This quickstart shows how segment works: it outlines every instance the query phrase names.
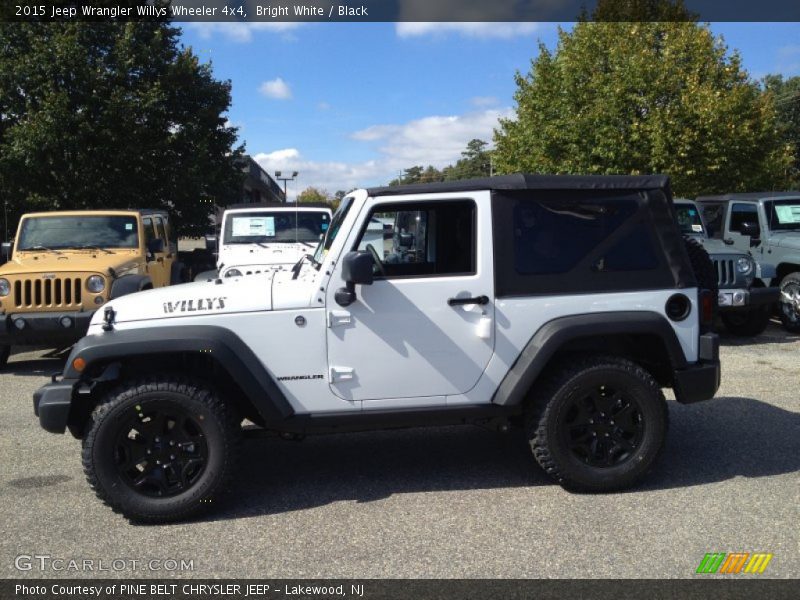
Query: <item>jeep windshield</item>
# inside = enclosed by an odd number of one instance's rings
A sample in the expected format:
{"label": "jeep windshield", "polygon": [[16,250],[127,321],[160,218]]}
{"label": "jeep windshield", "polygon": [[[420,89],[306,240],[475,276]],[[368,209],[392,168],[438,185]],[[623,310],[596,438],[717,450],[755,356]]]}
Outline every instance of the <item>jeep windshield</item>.
{"label": "jeep windshield", "polygon": [[676,202],[675,207],[678,223],[680,227],[681,233],[691,235],[698,235],[705,236],[705,231],[698,209],[692,204],[680,203]]}
{"label": "jeep windshield", "polygon": [[51,251],[67,249],[139,248],[139,241],[137,220],[136,216],[110,215],[106,216],[94,215],[62,215],[58,216],[26,217],[22,220],[17,247],[21,251]]}
{"label": "jeep windshield", "polygon": [[326,211],[300,211],[286,211],[264,212],[260,211],[231,213],[226,217],[223,235],[223,244],[259,244],[299,242],[317,244],[330,226],[330,217]]}
{"label": "jeep windshield", "polygon": [[773,231],[800,231],[800,198],[795,199],[791,199],[770,201],[766,202],[766,210],[770,223],[769,227]]}

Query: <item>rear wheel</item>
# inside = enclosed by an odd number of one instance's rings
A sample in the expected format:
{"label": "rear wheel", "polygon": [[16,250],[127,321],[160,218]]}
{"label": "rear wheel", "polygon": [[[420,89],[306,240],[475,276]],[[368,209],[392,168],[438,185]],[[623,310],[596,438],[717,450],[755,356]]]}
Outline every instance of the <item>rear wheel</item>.
{"label": "rear wheel", "polygon": [[787,330],[793,333],[800,333],[800,272],[787,274],[780,283],[781,296],[778,305],[780,318],[783,325]]}
{"label": "rear wheel", "polygon": [[746,310],[741,310],[725,312],[721,314],[721,318],[727,330],[732,334],[737,336],[750,337],[761,334],[769,324],[770,316],[770,307],[765,306]]}
{"label": "rear wheel", "polygon": [[153,376],[127,382],[109,393],[93,414],[93,421],[83,443],[83,466],[88,480],[99,498],[114,509],[134,521],[147,522],[167,522],[187,518],[213,505],[223,491],[233,470],[241,430],[232,410],[207,386],[200,382],[175,376]]}
{"label": "rear wheel", "polygon": [[592,356],[565,364],[545,383],[534,392],[526,419],[526,428],[530,445],[536,460],[549,475],[565,488],[576,491],[605,492],[629,487],[649,470],[662,448],[666,434],[668,417],[665,399],[658,385],[651,375],[635,363],[618,357]]}

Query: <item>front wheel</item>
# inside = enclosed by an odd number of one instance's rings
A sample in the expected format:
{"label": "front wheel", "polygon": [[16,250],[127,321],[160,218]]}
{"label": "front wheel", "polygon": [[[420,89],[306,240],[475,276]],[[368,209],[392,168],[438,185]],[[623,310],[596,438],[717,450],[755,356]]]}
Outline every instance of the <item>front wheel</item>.
{"label": "front wheel", "polygon": [[786,275],[781,281],[780,286],[781,296],[778,305],[780,318],[783,325],[786,330],[793,333],[800,333],[800,271]]}
{"label": "front wheel", "polygon": [[649,470],[662,448],[666,435],[668,417],[665,399],[657,383],[649,373],[631,361],[616,357],[590,356],[564,364],[534,392],[526,418],[526,428],[533,455],[542,468],[563,487],[573,491],[606,492],[629,487]]}
{"label": "front wheel", "polygon": [[740,310],[725,312],[721,314],[721,318],[727,330],[732,334],[736,336],[751,337],[761,334],[768,326],[770,319],[770,307],[759,307],[748,310]]}
{"label": "front wheel", "polygon": [[153,376],[126,382],[109,393],[93,413],[91,426],[83,442],[83,466],[88,480],[98,497],[114,509],[134,521],[155,523],[186,519],[213,505],[223,491],[233,470],[241,430],[232,410],[210,388],[201,382],[175,376]]}

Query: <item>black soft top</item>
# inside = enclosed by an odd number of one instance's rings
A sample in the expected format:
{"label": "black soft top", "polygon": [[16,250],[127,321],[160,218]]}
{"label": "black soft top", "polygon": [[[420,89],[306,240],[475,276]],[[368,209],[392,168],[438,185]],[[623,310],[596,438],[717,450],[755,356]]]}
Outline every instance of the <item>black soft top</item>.
{"label": "black soft top", "polygon": [[265,201],[264,202],[252,203],[242,203],[229,205],[224,209],[251,209],[274,208],[314,208],[331,209],[329,204],[322,202],[289,202]]}
{"label": "black soft top", "polygon": [[669,190],[669,177],[662,175],[628,176],[622,175],[541,175],[520,173],[516,174],[447,182],[424,183],[368,188],[367,192],[371,197],[410,194],[456,192],[465,191],[488,190],[508,191],[515,190],[618,190],[634,191],[639,190]]}
{"label": "black soft top", "polygon": [[696,199],[697,202],[726,202],[740,200],[756,201],[761,200],[790,199],[800,198],[800,191],[782,191],[778,192],[758,192],[736,193],[730,193],[722,195],[709,195],[701,196]]}

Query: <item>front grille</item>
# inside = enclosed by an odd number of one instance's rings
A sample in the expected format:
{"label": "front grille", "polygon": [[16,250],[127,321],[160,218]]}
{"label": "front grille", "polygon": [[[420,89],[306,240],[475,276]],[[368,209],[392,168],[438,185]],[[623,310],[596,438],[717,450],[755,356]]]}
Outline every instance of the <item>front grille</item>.
{"label": "front grille", "polygon": [[82,300],[82,281],[80,277],[69,278],[37,279],[31,279],[19,280],[14,283],[14,304],[18,308],[80,307]]}
{"label": "front grille", "polygon": [[733,259],[716,259],[713,261],[717,273],[718,287],[722,288],[722,287],[734,285],[736,282],[736,274]]}

